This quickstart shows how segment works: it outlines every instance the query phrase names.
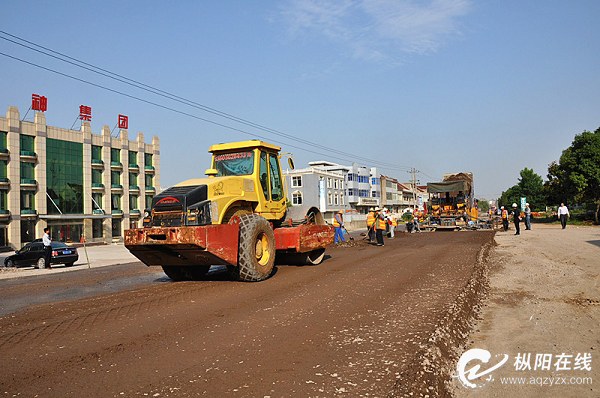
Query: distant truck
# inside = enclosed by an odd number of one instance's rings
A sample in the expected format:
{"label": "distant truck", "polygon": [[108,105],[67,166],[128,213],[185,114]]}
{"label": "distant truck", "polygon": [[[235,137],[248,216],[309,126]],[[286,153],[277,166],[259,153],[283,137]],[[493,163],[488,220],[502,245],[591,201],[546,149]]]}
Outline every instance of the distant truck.
{"label": "distant truck", "polygon": [[317,208],[288,207],[280,165],[280,147],[256,140],[213,145],[208,149],[212,154],[212,166],[204,173],[209,177],[191,179],[177,184],[153,197],[152,208],[145,211],[143,227],[125,230],[125,246],[139,259],[148,266],[161,266],[168,277],[176,281],[197,279],[205,275],[211,265],[226,265],[233,277],[243,281],[260,281],[271,275],[275,261],[287,264],[318,264],[323,260],[325,248],[334,241],[334,228],[325,224],[321,214]]}
{"label": "distant truck", "polygon": [[468,221],[474,217],[477,218],[474,202],[473,175],[469,172],[460,172],[456,173],[444,174],[442,182],[427,183],[427,191],[430,195],[431,211],[432,220],[438,229],[459,229],[463,226],[466,226]]}

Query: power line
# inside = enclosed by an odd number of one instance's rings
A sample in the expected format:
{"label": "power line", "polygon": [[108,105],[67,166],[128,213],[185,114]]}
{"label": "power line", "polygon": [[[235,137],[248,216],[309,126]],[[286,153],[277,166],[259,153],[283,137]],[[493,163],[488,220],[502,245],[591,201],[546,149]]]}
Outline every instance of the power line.
{"label": "power line", "polygon": [[[215,115],[247,126],[304,144],[316,147],[331,152],[357,160],[361,160],[373,164],[378,164],[385,168],[402,170],[408,168],[390,163],[378,161],[335,149],[279,131],[215,109],[156,88],[85,62],[45,47],[11,34],[1,30],[0,33],[42,49],[47,51],[41,50],[5,37],[0,37],[5,40],[61,61],[117,81],[160,96]],[[31,63],[35,66],[39,65]],[[328,154],[324,156],[332,156]],[[303,150],[307,149],[297,148]],[[314,151],[307,151],[315,153]]]}
{"label": "power line", "polygon": [[[1,55],[50,72],[105,90],[117,94],[139,101],[167,110],[186,116],[212,124],[221,127],[242,133],[248,135],[284,145],[304,151],[343,161],[348,161],[348,158],[343,158],[320,152],[308,149],[292,144],[263,136],[217,122],[195,115],[167,106],[154,102],[104,86],[46,67],[19,58],[2,52],[0,52]],[[398,167],[387,167],[385,166],[380,168],[394,169],[398,170]],[[379,162],[372,161],[373,164],[378,164]]]}

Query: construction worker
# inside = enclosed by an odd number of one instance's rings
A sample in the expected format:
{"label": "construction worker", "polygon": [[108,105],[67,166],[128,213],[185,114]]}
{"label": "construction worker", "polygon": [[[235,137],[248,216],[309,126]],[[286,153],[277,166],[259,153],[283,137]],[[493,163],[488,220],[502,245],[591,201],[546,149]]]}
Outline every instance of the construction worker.
{"label": "construction worker", "polygon": [[[384,214],[380,213],[376,213],[377,215],[375,223],[376,233],[377,246],[383,246],[384,244],[383,235],[386,231],[386,229],[387,223]],[[375,210],[376,212],[381,211],[379,210],[381,209],[377,208]]]}
{"label": "construction worker", "polygon": [[340,210],[335,214],[333,222],[334,228],[334,243],[343,242],[344,242],[344,238],[342,230],[343,224],[343,210]]}
{"label": "construction worker", "polygon": [[508,212],[509,211],[505,210],[504,206],[501,206],[501,214],[503,227],[504,231],[507,231],[508,229]]}
{"label": "construction worker", "polygon": [[418,232],[420,233],[421,232],[419,224],[419,214],[417,209],[416,208],[413,214],[413,219],[415,231],[415,233]]}
{"label": "construction worker", "polygon": [[375,215],[375,209],[370,207],[369,212],[367,215],[366,222],[368,230],[368,238],[370,243],[373,242],[375,231],[374,225],[376,216]]}
{"label": "construction worker", "polygon": [[521,219],[520,215],[521,213],[516,203],[513,203],[512,206],[513,212],[512,210],[513,220],[516,231],[515,235],[520,235],[520,223]]}
{"label": "construction worker", "polygon": [[390,226],[390,238],[394,238],[395,234],[395,229],[397,225],[397,221],[395,217],[391,217],[389,218]]}

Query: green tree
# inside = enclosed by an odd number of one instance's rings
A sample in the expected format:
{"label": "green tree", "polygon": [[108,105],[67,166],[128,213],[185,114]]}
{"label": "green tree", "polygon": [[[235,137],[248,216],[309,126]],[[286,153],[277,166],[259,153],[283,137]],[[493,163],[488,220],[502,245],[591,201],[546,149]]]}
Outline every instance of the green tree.
{"label": "green tree", "polygon": [[516,203],[519,207],[520,203],[520,198],[522,197],[520,185],[516,185],[511,187],[506,191],[502,192],[502,194],[498,201],[498,207],[503,206],[508,209],[511,207],[512,203]]}
{"label": "green tree", "polygon": [[592,202],[596,204],[595,219],[596,224],[599,224],[600,202],[600,127],[593,132],[586,131],[576,135],[570,147],[563,151],[559,163],[553,162],[548,168],[548,181],[545,185],[545,193],[548,198],[567,203],[573,202],[580,203]]}
{"label": "green tree", "polygon": [[527,202],[530,203],[530,208],[535,211],[542,211],[545,207],[545,198],[543,192],[543,180],[541,176],[537,174],[531,169],[525,168],[520,173],[519,186],[522,197],[526,197]]}
{"label": "green tree", "polygon": [[531,169],[526,168],[520,171],[520,177],[518,180],[518,184],[510,188],[504,192],[499,200],[500,205],[506,206],[510,206],[515,202],[520,208],[520,198],[525,197],[532,210],[537,211],[544,210],[545,204],[545,197],[543,189],[544,186],[542,177],[537,174]]}

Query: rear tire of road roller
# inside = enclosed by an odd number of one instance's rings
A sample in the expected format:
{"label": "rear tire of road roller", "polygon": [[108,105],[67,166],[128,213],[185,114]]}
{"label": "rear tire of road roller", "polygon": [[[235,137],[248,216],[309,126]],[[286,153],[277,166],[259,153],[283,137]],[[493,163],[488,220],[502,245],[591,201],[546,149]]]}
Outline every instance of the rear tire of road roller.
{"label": "rear tire of road roller", "polygon": [[199,265],[197,266],[162,266],[164,272],[168,277],[174,281],[184,281],[197,280],[201,278],[206,275],[211,265]]}
{"label": "rear tire of road roller", "polygon": [[232,275],[237,279],[241,281],[260,281],[269,277],[273,270],[275,259],[275,241],[273,231],[268,221],[259,215],[253,214],[243,214],[239,216],[239,222],[238,263],[237,267],[228,267]]}

